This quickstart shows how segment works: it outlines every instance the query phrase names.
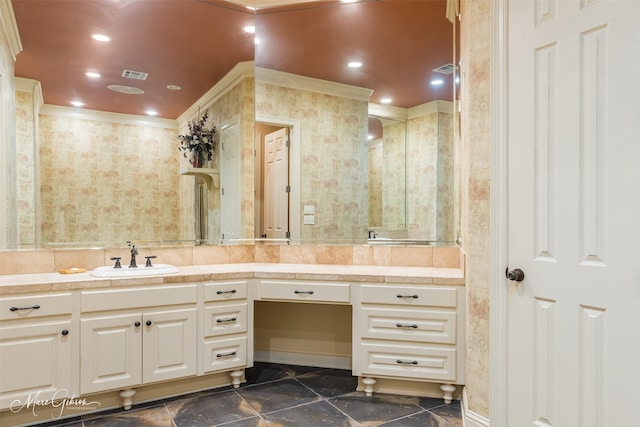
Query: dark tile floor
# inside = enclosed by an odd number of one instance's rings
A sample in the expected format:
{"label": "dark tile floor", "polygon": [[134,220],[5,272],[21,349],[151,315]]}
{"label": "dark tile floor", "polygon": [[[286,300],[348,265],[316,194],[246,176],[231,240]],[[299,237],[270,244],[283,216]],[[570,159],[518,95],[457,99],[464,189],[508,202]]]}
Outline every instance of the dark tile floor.
{"label": "dark tile floor", "polygon": [[95,414],[44,426],[87,427],[207,427],[215,426],[236,427],[273,427],[277,426],[332,427],[371,427],[375,426],[396,427],[462,427],[460,405],[457,400],[447,406],[442,399],[436,399],[375,393],[371,398],[356,390],[357,378],[351,376],[351,371],[261,363],[256,363],[256,367],[246,370],[247,382],[237,389],[227,387],[139,405],[128,411],[117,410]]}

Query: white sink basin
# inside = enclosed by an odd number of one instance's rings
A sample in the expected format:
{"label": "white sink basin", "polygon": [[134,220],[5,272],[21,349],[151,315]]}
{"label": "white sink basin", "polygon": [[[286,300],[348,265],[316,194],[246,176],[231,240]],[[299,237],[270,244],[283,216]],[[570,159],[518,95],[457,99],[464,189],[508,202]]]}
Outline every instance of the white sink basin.
{"label": "white sink basin", "polygon": [[106,278],[113,277],[135,277],[155,275],[170,274],[179,272],[175,266],[167,264],[156,264],[151,267],[139,266],[136,268],[129,268],[127,265],[117,269],[112,266],[99,267],[91,271],[90,276]]}

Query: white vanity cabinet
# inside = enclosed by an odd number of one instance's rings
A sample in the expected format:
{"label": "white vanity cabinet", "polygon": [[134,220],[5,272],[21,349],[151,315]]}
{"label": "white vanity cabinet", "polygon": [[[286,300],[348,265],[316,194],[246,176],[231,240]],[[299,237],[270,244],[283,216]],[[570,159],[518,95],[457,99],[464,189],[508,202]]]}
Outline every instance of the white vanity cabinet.
{"label": "white vanity cabinet", "polygon": [[450,400],[456,384],[464,384],[464,288],[460,286],[426,285],[360,284],[353,287],[353,374],[362,377],[366,395],[371,395],[376,377],[407,379],[440,383],[446,400]]}
{"label": "white vanity cabinet", "polygon": [[[82,394],[132,387],[143,384],[189,376],[197,374],[197,284],[154,286],[86,291],[81,292],[81,356],[80,387]],[[122,393],[125,408],[131,404],[130,398],[135,392],[130,389]]]}
{"label": "white vanity cabinet", "polygon": [[203,372],[207,373],[219,371],[231,370],[232,384],[237,388],[240,384],[242,372],[239,368],[244,368],[247,364],[248,301],[247,303],[248,283],[246,280],[224,281],[203,284],[204,303],[203,318],[204,329],[203,342]]}
{"label": "white vanity cabinet", "polygon": [[77,392],[77,388],[74,384],[74,346],[78,338],[78,332],[72,320],[72,293],[51,293],[0,298],[0,409],[12,408],[18,409],[34,399],[43,400],[57,398],[65,398]]}

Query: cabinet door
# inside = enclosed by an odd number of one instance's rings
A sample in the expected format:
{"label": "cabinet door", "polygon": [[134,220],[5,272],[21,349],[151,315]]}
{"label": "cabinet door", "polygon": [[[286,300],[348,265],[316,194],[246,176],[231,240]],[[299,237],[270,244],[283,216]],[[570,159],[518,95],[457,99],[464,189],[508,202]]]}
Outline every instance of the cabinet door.
{"label": "cabinet door", "polygon": [[118,388],[128,387],[142,383],[142,370],[141,366],[142,354],[142,319],[140,314],[127,314],[98,317],[87,319],[81,319],[81,393],[83,394]]}
{"label": "cabinet door", "polygon": [[29,401],[68,397],[78,392],[72,388],[72,351],[75,335],[71,328],[71,320],[66,321],[29,323],[18,326],[8,326],[0,327],[0,410],[12,406],[15,410]]}
{"label": "cabinet door", "polygon": [[183,377],[197,374],[197,350],[197,308],[186,309],[149,312],[143,314],[144,337],[143,366],[143,382],[146,383]]}

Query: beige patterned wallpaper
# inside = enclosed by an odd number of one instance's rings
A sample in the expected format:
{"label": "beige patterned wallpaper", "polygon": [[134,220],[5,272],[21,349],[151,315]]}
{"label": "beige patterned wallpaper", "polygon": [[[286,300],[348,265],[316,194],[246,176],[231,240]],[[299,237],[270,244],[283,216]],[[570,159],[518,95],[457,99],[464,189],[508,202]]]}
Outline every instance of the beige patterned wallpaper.
{"label": "beige patterned wallpaper", "polygon": [[407,203],[408,209],[407,218],[410,237],[430,240],[447,241],[455,241],[456,224],[454,188],[454,156],[452,118],[452,114],[445,112],[435,112],[413,118],[407,122],[407,170],[411,172],[407,174]]}
{"label": "beige patterned wallpaper", "polygon": [[[17,242],[16,211],[17,200],[16,195],[16,167],[15,160],[16,156],[15,139],[15,115],[14,64],[14,58],[7,35],[10,29],[2,29],[6,31],[0,31],[0,168],[2,172],[0,176],[0,248],[14,248]],[[0,9],[0,20],[4,23],[6,18]]]}
{"label": "beige patterned wallpaper", "polygon": [[406,168],[405,164],[406,160],[406,126],[405,122],[397,121],[383,121],[383,134],[384,142],[382,188],[382,230],[404,230],[406,227]]}
{"label": "beige patterned wallpaper", "polygon": [[37,215],[37,202],[39,198],[37,183],[37,172],[39,161],[34,128],[36,123],[36,115],[34,109],[34,91],[24,91],[16,90],[16,163],[21,166],[17,169],[17,213],[18,241],[22,247],[33,245],[37,240],[38,227],[36,227]]}
{"label": "beige patterned wallpaper", "polygon": [[176,130],[149,126],[126,124],[56,115],[41,114],[40,119],[40,211],[42,242],[68,242],[179,239],[179,205],[181,196],[178,171],[179,155],[177,149]]}
{"label": "beige patterned wallpaper", "polygon": [[369,142],[368,149],[369,155],[368,159],[369,165],[368,189],[369,193],[368,220],[368,224],[370,228],[382,228],[383,204],[382,190],[383,184],[384,147],[384,138],[380,138]]}

